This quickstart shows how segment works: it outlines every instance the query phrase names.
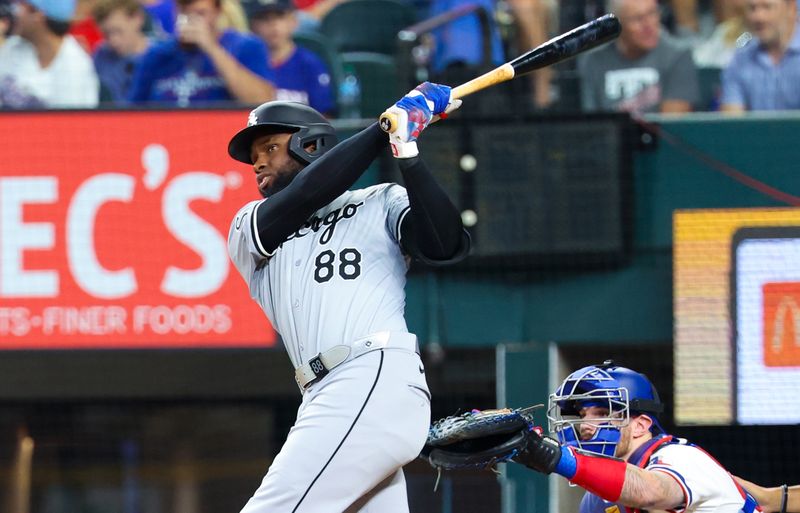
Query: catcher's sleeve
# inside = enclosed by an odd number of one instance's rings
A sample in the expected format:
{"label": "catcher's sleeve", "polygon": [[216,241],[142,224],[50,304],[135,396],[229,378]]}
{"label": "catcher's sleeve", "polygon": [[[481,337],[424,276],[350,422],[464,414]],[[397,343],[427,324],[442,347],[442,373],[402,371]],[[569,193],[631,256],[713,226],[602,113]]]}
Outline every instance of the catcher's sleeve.
{"label": "catcher's sleeve", "polygon": [[614,502],[620,498],[625,481],[627,463],[622,460],[579,451],[570,446],[562,446],[554,439],[542,435],[532,430],[528,435],[526,442],[519,455],[514,460],[534,470],[547,474],[554,472],[566,478],[571,482],[607,500]]}

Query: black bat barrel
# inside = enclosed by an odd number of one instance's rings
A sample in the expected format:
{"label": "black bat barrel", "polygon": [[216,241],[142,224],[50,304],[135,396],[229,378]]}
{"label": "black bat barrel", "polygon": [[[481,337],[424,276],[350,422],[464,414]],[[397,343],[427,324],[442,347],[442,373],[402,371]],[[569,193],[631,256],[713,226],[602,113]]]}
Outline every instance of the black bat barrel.
{"label": "black bat barrel", "polygon": [[515,77],[562,61],[612,40],[618,36],[621,30],[621,26],[618,19],[612,14],[608,14],[578,27],[556,38],[544,43],[527,53],[509,62],[515,71]]}

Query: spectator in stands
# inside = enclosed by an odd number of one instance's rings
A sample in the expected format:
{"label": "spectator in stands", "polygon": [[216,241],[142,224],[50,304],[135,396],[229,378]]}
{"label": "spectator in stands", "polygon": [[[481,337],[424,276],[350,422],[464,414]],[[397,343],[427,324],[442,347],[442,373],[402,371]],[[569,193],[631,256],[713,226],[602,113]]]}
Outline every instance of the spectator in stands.
{"label": "spectator in stands", "polygon": [[0,49],[0,104],[5,108],[95,108],[98,103],[98,80],[90,57],[75,39],[67,34],[75,7],[75,0],[26,0],[17,2],[14,22],[17,35],[10,37]]}
{"label": "spectator in stands", "polygon": [[[298,30],[303,31],[313,31],[318,29],[321,21],[327,13],[339,4],[347,0],[295,0],[295,7],[297,8],[298,26]],[[251,2],[258,2],[261,0],[248,0]]]}
{"label": "spectator in stands", "polygon": [[0,46],[1,48],[11,33],[13,22],[12,6],[10,0],[0,0]]}
{"label": "spectator in stands", "polygon": [[92,16],[92,9],[98,0],[77,0],[76,9],[72,19],[69,34],[73,36],[90,55],[94,53],[104,38],[102,32]]}
{"label": "spectator in stands", "polygon": [[[701,9],[699,0],[670,0],[669,4],[671,10],[674,23],[673,31],[676,36],[680,38],[691,39],[703,38],[704,32],[703,25],[709,25],[702,23]],[[731,15],[732,2],[729,0],[711,0],[711,18],[721,22],[727,20]]]}
{"label": "spectator in stands", "polygon": [[[549,39],[549,22],[556,7],[551,0],[509,0],[508,4],[514,15],[516,25],[518,29],[518,37],[521,52],[538,46]],[[553,70],[550,66],[531,73],[531,80],[534,106],[538,108],[547,108],[552,102],[552,91],[551,83]]]}
{"label": "spectator in stands", "polygon": [[699,89],[696,69],[692,60],[691,52],[678,46],[660,26],[660,15],[657,0],[610,0],[611,9],[618,17],[622,26],[620,37],[614,42],[582,56],[577,63],[581,84],[582,107],[587,111],[605,110],[620,110],[635,113],[657,112],[670,113],[689,112],[699,101]]}
{"label": "spectator in stands", "polygon": [[722,76],[722,110],[728,112],[742,112],[746,110],[777,110],[800,109],[800,31],[798,27],[796,0],[747,0],[746,18],[748,27],[755,39],[737,51]]}
{"label": "spectator in stands", "polygon": [[218,31],[223,31],[229,29],[235,30],[241,32],[249,32],[249,25],[246,12],[240,0],[221,0],[221,14],[218,20],[217,27]]}
{"label": "spectator in stands", "polygon": [[216,28],[221,11],[221,0],[178,0],[178,16],[175,36],[151,46],[146,52],[137,66],[129,99],[135,103],[156,103],[176,105],[181,107],[225,101],[233,101],[253,105],[274,99],[275,91],[271,82],[273,75],[268,66],[268,56],[266,46],[257,37],[230,30],[219,32]]}
{"label": "spectator in stands", "polygon": [[[484,58],[482,33],[478,17],[474,15],[469,15],[457,19],[433,31],[435,42],[435,48],[431,66],[434,72],[440,72],[449,66],[477,66],[482,64]],[[502,44],[497,25],[494,20],[495,4],[494,0],[476,0],[474,3],[484,8],[488,14],[490,26],[490,32],[491,54],[488,60],[494,65],[500,65],[505,61]],[[467,3],[467,0],[431,0],[430,17],[444,13]]]}
{"label": "spectator in stands", "polygon": [[303,103],[328,116],[333,115],[335,108],[330,73],[323,61],[310,50],[297,46],[293,40],[292,35],[297,26],[298,22],[292,0],[260,0],[250,4],[248,14],[252,31],[266,43],[269,51],[270,65],[273,71],[277,99]]}
{"label": "spectator in stands", "polygon": [[160,39],[174,34],[174,28],[177,15],[177,8],[174,0],[138,0],[145,10],[151,21],[151,36],[155,38]]}
{"label": "spectator in stands", "polygon": [[736,50],[748,42],[752,36],[746,29],[745,10],[747,0],[732,0],[727,3],[729,13],[728,18],[718,24],[711,35],[705,40],[696,46],[693,51],[693,57],[697,66],[702,67],[722,68],[726,67],[732,58]]}
{"label": "spectator in stands", "polygon": [[[175,0],[139,0],[151,22],[149,28],[150,36],[156,39],[162,39],[169,35],[173,35],[177,16],[177,9]],[[247,31],[247,22],[244,10],[239,0],[222,0],[220,4],[221,14],[218,19],[217,28],[221,31],[232,29],[242,32]]]}
{"label": "spectator in stands", "polygon": [[136,66],[144,53],[150,45],[150,41],[143,31],[146,14],[138,0],[98,0],[91,13],[103,32],[105,39],[93,56],[95,66],[101,85],[101,99],[118,105],[127,103]]}

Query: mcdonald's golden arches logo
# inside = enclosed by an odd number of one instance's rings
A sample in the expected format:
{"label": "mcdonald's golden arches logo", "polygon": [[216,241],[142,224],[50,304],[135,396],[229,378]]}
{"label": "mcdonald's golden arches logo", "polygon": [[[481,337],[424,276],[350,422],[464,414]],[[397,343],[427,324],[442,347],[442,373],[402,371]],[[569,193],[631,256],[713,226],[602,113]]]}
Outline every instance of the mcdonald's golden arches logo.
{"label": "mcdonald's golden arches logo", "polygon": [[764,322],[763,345],[764,362],[767,367],[781,367],[800,366],[800,282],[765,283],[762,288],[763,296],[763,316]]}

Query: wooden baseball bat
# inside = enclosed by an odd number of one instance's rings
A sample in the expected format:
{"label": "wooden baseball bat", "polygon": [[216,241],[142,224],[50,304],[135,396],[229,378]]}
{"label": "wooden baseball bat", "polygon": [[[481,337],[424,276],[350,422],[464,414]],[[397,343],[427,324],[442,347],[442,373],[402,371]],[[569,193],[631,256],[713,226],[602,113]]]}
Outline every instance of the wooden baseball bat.
{"label": "wooden baseball bat", "polygon": [[[566,60],[616,38],[621,30],[621,26],[617,18],[612,14],[607,14],[556,37],[544,43],[522,55],[482,75],[452,89],[452,98],[456,100],[496,84],[501,83],[553,64]],[[385,111],[380,117],[380,126],[386,133],[392,133],[397,127],[397,120],[395,115]]]}

